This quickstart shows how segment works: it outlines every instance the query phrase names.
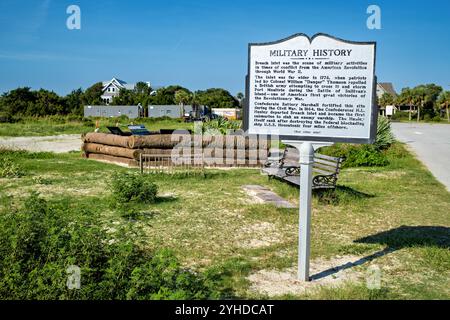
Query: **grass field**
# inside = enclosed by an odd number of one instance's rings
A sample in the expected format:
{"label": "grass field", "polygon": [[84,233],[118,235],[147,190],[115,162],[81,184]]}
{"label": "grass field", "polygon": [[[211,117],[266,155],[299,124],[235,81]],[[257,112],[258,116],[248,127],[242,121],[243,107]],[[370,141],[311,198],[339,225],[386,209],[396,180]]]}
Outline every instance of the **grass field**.
{"label": "grass field", "polygon": [[[165,247],[172,250],[185,266],[201,269],[217,265],[230,272],[226,281],[238,298],[266,298],[266,294],[252,290],[251,276],[261,270],[285,270],[296,266],[297,250],[298,209],[282,209],[255,203],[241,190],[243,184],[258,184],[266,186],[292,202],[298,204],[298,189],[275,180],[269,180],[257,170],[246,169],[232,170],[208,170],[205,176],[175,176],[161,175],[149,176],[159,187],[159,197],[156,204],[139,206],[137,212],[131,217],[108,205],[108,183],[112,172],[134,170],[82,159],[79,153],[43,154],[35,156],[18,155],[15,160],[26,172],[22,178],[0,178],[0,211],[21,205],[25,196],[36,190],[45,198],[53,202],[69,202],[75,211],[84,208],[101,213],[98,223],[110,228],[125,225],[143,228],[145,234],[135,241],[143,242],[148,249]],[[275,296],[275,298],[310,299],[450,299],[450,193],[415,159],[398,143],[389,150],[390,165],[382,168],[350,168],[342,171],[336,192],[314,194],[312,226],[312,260],[345,261],[348,257],[368,258],[368,262],[352,268],[351,272],[365,276],[368,266],[378,265],[381,271],[381,289],[367,289],[363,277],[352,278],[336,287],[328,286],[313,288],[301,293]]]}
{"label": "grass field", "polygon": [[133,122],[136,124],[144,124],[149,130],[170,129],[192,129],[193,123],[185,123],[178,119],[160,119],[142,118],[133,120],[125,118],[111,118],[87,119],[84,121],[76,118],[52,116],[39,118],[25,118],[16,123],[0,123],[0,136],[46,136],[68,134],[79,134],[91,132],[95,129],[95,121],[98,120],[101,132],[107,132],[106,126],[114,126],[119,125],[123,131],[128,131],[126,126]]}

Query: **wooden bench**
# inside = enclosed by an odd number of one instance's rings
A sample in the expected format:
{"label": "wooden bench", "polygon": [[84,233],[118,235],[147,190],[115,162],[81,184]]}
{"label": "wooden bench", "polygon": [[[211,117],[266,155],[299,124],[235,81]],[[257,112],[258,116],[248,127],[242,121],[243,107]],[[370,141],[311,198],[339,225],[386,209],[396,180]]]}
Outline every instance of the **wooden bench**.
{"label": "wooden bench", "polygon": [[[266,162],[262,172],[266,173],[270,178],[274,177],[290,183],[299,186],[300,182],[300,176],[299,153],[296,148],[286,147],[281,156],[269,156],[269,160]],[[338,177],[344,158],[339,158],[315,153],[314,156],[312,187],[314,189],[335,188]]]}

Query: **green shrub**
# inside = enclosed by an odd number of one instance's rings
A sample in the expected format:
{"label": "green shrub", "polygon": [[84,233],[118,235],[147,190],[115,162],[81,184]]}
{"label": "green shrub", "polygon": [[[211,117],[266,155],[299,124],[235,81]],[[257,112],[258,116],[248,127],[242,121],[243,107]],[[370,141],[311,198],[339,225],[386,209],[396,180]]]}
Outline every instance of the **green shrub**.
{"label": "green shrub", "polygon": [[352,149],[352,151],[348,153],[346,159],[343,164],[344,167],[350,167],[371,166],[385,166],[389,164],[389,162],[385,154],[379,151],[375,146],[371,145],[363,145],[356,148]]}
{"label": "green shrub", "polygon": [[[112,233],[107,233],[104,226],[99,223],[100,219],[99,214],[81,209],[74,209],[68,201],[52,203],[45,200],[34,193],[24,201],[23,208],[0,211],[0,299],[191,299],[202,299],[223,297],[220,274],[211,272],[197,273],[192,270],[182,268],[174,255],[168,250],[160,249],[153,252],[139,247],[135,238],[140,236],[138,230],[123,227]],[[73,264],[81,269],[81,285],[79,289],[69,290],[66,284],[69,276],[67,268]]]}
{"label": "green shrub", "polygon": [[158,188],[156,184],[149,180],[149,176],[133,173],[115,173],[112,178],[111,183],[111,189],[113,198],[116,203],[126,203],[134,201],[139,202],[147,203],[151,203],[155,202]]}
{"label": "green shrub", "polygon": [[397,111],[391,116],[391,120],[398,120],[396,121],[403,120],[409,120],[409,111]]}
{"label": "green shrub", "polygon": [[377,135],[374,144],[370,145],[359,145],[338,143],[328,147],[321,148],[319,152],[330,156],[346,158],[342,167],[378,166],[385,166],[389,164],[388,158],[386,155],[385,151],[388,150],[395,141],[395,139],[391,129],[390,121],[384,117],[379,117],[377,125]]}
{"label": "green shrub", "polygon": [[442,118],[438,115],[434,116],[431,120],[431,121],[436,122],[441,122],[442,120]]}
{"label": "green shrub", "polygon": [[380,117],[378,118],[377,127],[377,132],[376,139],[374,143],[374,147],[379,150],[386,149],[395,141],[394,135],[393,135],[390,122],[388,118],[384,117]]}
{"label": "green shrub", "polygon": [[21,168],[20,166],[10,159],[3,157],[5,158],[0,158],[0,178],[18,178],[24,176],[25,174]]}
{"label": "green shrub", "polygon": [[222,134],[226,134],[228,130],[236,130],[240,129],[242,121],[238,120],[229,120],[223,117],[219,117],[216,119],[207,121],[203,123],[202,129],[204,133],[209,134],[207,133],[215,134],[219,133]]}

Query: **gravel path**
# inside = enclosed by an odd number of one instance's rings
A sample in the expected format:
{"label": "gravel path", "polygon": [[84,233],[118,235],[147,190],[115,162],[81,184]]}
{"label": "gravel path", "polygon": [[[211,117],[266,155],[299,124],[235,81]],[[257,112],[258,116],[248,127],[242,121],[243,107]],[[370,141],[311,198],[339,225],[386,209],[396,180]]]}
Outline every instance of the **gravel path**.
{"label": "gravel path", "polygon": [[71,151],[75,150],[77,151],[81,150],[81,136],[78,134],[71,134],[69,135],[58,135],[54,136],[34,137],[0,137],[0,147],[5,147],[15,149],[19,149],[31,151],[48,151],[58,153],[62,153]]}

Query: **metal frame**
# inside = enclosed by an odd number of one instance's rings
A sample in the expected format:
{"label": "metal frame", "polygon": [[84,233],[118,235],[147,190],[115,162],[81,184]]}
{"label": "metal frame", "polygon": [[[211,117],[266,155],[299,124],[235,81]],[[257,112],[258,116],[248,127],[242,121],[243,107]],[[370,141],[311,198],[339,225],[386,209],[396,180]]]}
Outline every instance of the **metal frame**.
{"label": "metal frame", "polygon": [[297,37],[306,37],[310,43],[318,36],[324,36],[341,42],[359,45],[374,45],[373,67],[373,85],[371,115],[371,121],[369,131],[369,138],[357,138],[335,137],[320,137],[310,136],[288,135],[278,135],[279,139],[284,140],[306,141],[333,142],[333,143],[340,142],[363,144],[372,144],[375,140],[376,136],[378,113],[378,108],[376,104],[376,93],[377,79],[375,75],[376,63],[376,42],[361,42],[345,40],[323,33],[318,33],[311,37],[303,33],[297,33],[286,38],[272,42],[258,43],[248,43],[248,64],[247,73],[245,81],[246,83],[243,122],[243,130],[248,133],[250,100],[250,79],[251,75],[250,70],[250,62],[251,46],[263,46],[281,43]]}

